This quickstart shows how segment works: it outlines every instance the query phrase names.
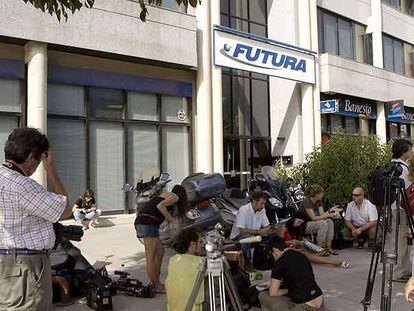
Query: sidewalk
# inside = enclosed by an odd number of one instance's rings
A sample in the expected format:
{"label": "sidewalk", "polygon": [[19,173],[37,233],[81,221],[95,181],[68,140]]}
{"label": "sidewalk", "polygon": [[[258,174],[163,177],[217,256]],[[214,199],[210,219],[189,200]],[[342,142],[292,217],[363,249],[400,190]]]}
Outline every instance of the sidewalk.
{"label": "sidewalk", "polygon": [[[91,229],[86,231],[81,242],[74,242],[75,246],[81,249],[83,255],[96,267],[106,265],[109,272],[119,269],[121,265],[125,265],[127,271],[131,273],[131,277],[140,279],[144,284],[148,283],[145,268],[145,257],[144,248],[136,238],[133,225],[134,215],[103,216],[98,230]],[[332,311],[347,311],[362,310],[360,302],[363,298],[371,255],[367,250],[348,249],[340,252],[340,256],[331,256],[341,260],[351,261],[351,269],[346,270],[314,265],[314,270],[317,280],[325,295],[328,308]],[[136,298],[117,295],[113,297],[114,310],[166,310],[165,295],[158,295],[151,299]],[[403,291],[403,284],[394,282],[392,311],[411,311],[414,306],[405,302]],[[370,310],[379,310],[379,295],[381,279],[380,271],[378,271]],[[67,307],[55,307],[54,310],[73,311],[91,310],[85,304],[76,303]],[[168,258],[173,254],[172,250],[167,249],[164,258],[161,280],[165,280]],[[65,221],[64,224],[75,224],[75,221]],[[269,271],[265,275],[264,280],[269,280]]]}

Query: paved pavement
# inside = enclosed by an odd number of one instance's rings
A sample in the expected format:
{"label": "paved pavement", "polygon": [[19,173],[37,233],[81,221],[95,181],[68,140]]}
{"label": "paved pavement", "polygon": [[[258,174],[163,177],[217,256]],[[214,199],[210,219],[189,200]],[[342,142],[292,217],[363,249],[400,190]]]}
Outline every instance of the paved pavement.
{"label": "paved pavement", "polygon": [[[145,258],[143,245],[136,239],[133,225],[134,215],[118,215],[114,216],[106,216],[101,219],[101,227],[96,230],[87,230],[82,241],[74,244],[81,249],[83,255],[95,266],[106,265],[109,272],[119,269],[121,265],[125,265],[127,271],[131,273],[131,277],[135,277],[146,283],[148,282],[145,271]],[[362,310],[360,303],[364,294],[371,252],[369,254],[366,250],[348,249],[340,252],[340,256],[331,256],[337,259],[350,261],[352,266],[349,270],[314,265],[314,269],[317,280],[325,295],[328,309],[332,311],[345,311]],[[165,303],[165,295],[157,295],[151,299],[136,298],[118,295],[113,298],[114,310],[166,310]],[[414,305],[406,304],[403,294],[403,284],[394,282],[392,305],[392,311],[414,311]],[[370,310],[379,310],[379,296],[381,275],[379,270],[377,278]],[[55,307],[54,310],[71,311],[91,310],[83,303],[77,302],[69,307]],[[165,280],[168,259],[174,252],[170,250],[166,250],[162,271],[162,280]],[[269,280],[269,273],[265,273],[264,280]],[[75,222],[65,221],[67,225]]]}

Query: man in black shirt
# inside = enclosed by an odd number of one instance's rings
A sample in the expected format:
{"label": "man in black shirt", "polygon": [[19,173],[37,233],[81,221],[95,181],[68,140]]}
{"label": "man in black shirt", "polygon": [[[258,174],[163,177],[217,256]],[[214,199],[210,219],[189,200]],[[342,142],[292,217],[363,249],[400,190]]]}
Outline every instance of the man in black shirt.
{"label": "man in black shirt", "polygon": [[271,311],[302,310],[325,310],[323,295],[321,290],[315,280],[312,267],[310,261],[301,253],[292,249],[287,249],[284,241],[280,238],[274,238],[272,241],[274,262],[272,270],[269,291],[260,293],[259,298],[263,310]]}

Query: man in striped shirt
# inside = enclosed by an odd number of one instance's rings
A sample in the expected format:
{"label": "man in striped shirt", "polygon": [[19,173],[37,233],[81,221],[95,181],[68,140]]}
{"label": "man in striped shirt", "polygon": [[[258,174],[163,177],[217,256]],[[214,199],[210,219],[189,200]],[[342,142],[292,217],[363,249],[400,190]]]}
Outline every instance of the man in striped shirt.
{"label": "man in striped shirt", "polygon": [[[52,286],[49,250],[54,246],[55,236],[53,225],[57,220],[71,217],[71,207],[67,199],[67,195],[58,175],[55,164],[54,155],[47,138],[37,130],[32,128],[17,128],[10,134],[4,148],[6,162],[0,166],[0,310],[52,310]],[[41,161],[47,173],[49,191],[29,177],[35,172]]]}

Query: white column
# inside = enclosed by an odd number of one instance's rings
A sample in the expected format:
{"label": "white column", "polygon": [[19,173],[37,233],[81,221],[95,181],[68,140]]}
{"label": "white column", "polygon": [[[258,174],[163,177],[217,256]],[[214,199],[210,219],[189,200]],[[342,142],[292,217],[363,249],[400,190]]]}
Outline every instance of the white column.
{"label": "white column", "polygon": [[[212,67],[211,72],[212,78],[212,121],[213,129],[212,127],[213,143],[213,168],[214,172],[223,173],[223,131],[222,98],[222,71],[220,66],[214,66],[213,61],[213,46],[211,43],[211,63]],[[219,25],[220,23],[220,1],[216,0],[212,0],[211,3],[211,32],[212,30],[212,26],[216,24]]]}
{"label": "white column", "polygon": [[[320,103],[319,72],[319,65],[318,57],[316,57],[316,83],[313,87],[313,105],[314,127],[314,142],[315,146],[319,146],[322,142],[321,123]],[[314,51],[319,52],[318,47],[319,47],[318,40],[318,31],[317,8],[317,0],[310,0],[309,6],[310,22],[310,30],[311,44],[310,49]]]}
{"label": "white column", "polygon": [[372,33],[373,49],[373,65],[379,68],[383,68],[383,55],[382,32],[382,0],[371,0],[371,16],[368,21],[367,33]]}
{"label": "white column", "polygon": [[[39,129],[41,132],[46,134],[47,130],[47,44],[44,43],[31,41],[26,44],[24,48],[25,52],[25,62],[27,65],[27,126]],[[46,187],[47,183],[46,173],[42,164],[41,164],[32,176],[37,182]]]}
{"label": "white column", "polygon": [[212,100],[211,96],[212,92],[211,87],[211,38],[210,5],[210,0],[204,0],[197,7],[197,50],[198,68],[196,77],[197,79],[197,99],[195,119],[195,171],[209,173],[213,172],[213,163],[212,152],[213,148],[212,125],[212,113],[211,104]]}
{"label": "white column", "polygon": [[382,143],[385,143],[386,141],[386,120],[384,103],[381,102],[377,102],[377,111],[376,130],[376,134],[379,138]]}
{"label": "white column", "polygon": [[[313,147],[315,147],[316,143],[315,139],[316,133],[314,98],[314,90],[312,85],[303,83],[300,87],[302,98],[302,115],[303,131],[302,129],[303,137],[303,153],[306,154],[312,151]],[[311,16],[310,11],[311,5],[309,0],[298,1],[298,19],[299,23],[298,27],[299,31],[299,46],[303,48],[309,49],[312,47],[311,30]],[[320,128],[320,120],[319,122],[319,126]],[[318,132],[320,132],[319,128]]]}
{"label": "white column", "polygon": [[368,136],[369,134],[369,119],[359,118],[359,134],[363,136]]}

